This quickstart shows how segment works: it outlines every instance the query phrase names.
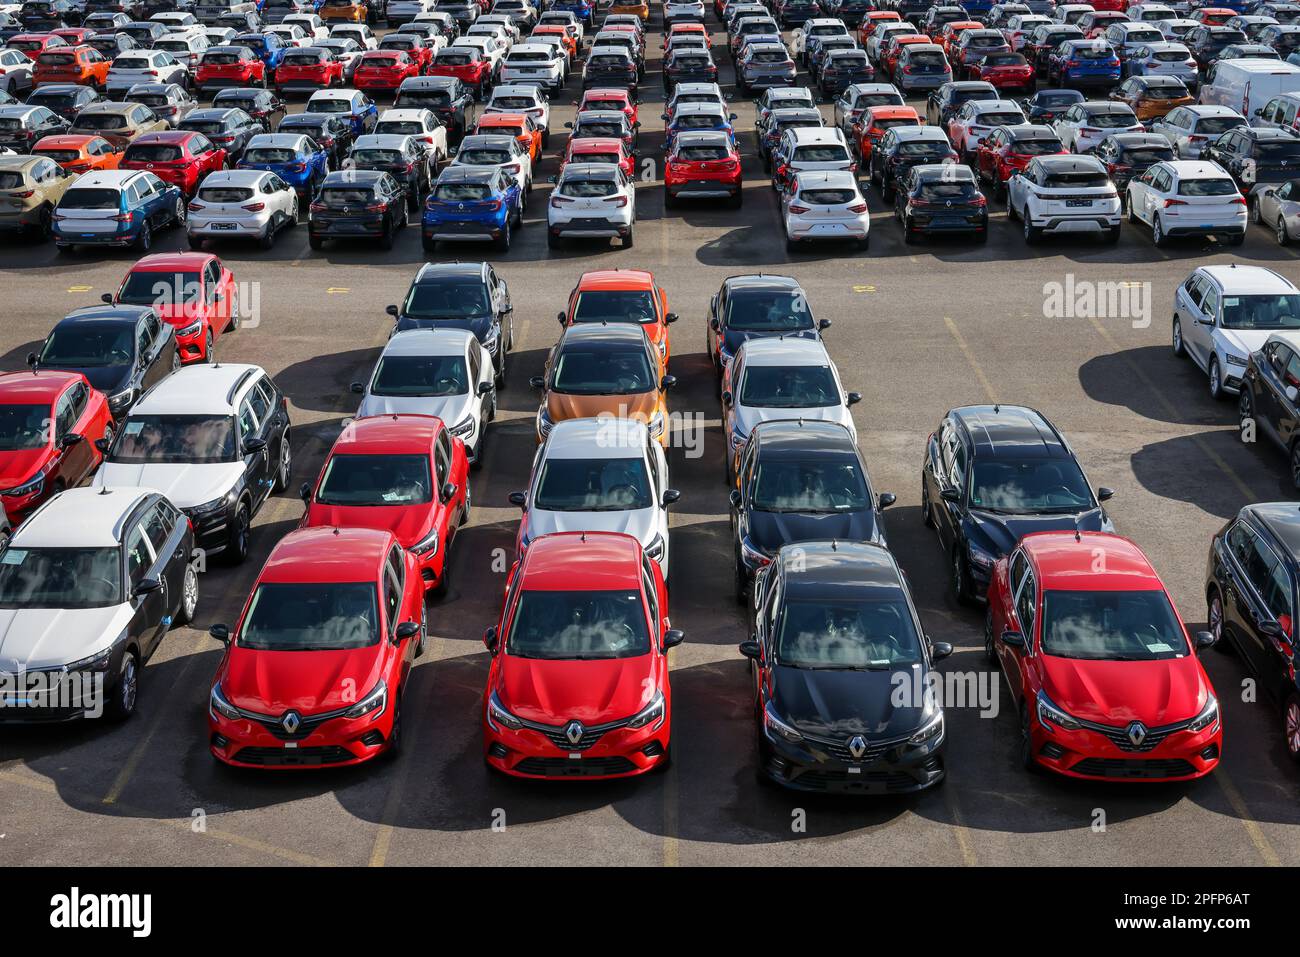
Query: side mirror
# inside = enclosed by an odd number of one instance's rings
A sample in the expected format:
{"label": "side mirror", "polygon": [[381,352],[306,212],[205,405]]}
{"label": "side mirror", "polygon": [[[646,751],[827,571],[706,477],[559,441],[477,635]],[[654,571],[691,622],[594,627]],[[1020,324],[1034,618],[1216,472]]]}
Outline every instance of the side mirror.
{"label": "side mirror", "polygon": [[729,502],[732,508],[740,509],[743,503],[743,498],[741,492],[734,488],[729,495]]}
{"label": "side mirror", "polygon": [[738,119],[738,115],[735,113],[729,113],[729,120],[734,122]]}
{"label": "side mirror", "polygon": [[558,177],[553,175],[546,178],[548,183],[554,184],[558,182]]}
{"label": "side mirror", "polygon": [[1112,498],[1114,494],[1114,490],[1108,487],[1099,487],[1097,490],[1097,498],[1099,502],[1104,502]]}
{"label": "side mirror", "polygon": [[417,636],[420,632],[420,626],[417,622],[408,620],[399,623],[395,631],[395,637],[398,642]]}
{"label": "side mirror", "polygon": [[1025,648],[1026,643],[1023,634],[1017,631],[1008,630],[1004,630],[1001,635],[1002,642],[1007,646],[1021,649]]}
{"label": "side mirror", "polygon": [[557,320],[562,326],[566,324],[566,314],[562,311],[557,313]]}
{"label": "side mirror", "polygon": [[666,391],[672,388],[676,384],[677,380],[675,376],[671,375],[665,375],[661,378],[660,387],[662,391]]}
{"label": "side mirror", "polygon": [[113,305],[113,295],[110,293],[103,293],[100,297],[101,302],[109,305]]}
{"label": "side mirror", "polygon": [[158,590],[162,587],[161,580],[157,578],[146,577],[132,587],[131,594],[133,598],[143,596]]}
{"label": "side mirror", "polygon": [[939,493],[942,500],[955,504],[960,504],[961,499],[960,494],[956,489],[944,489]]}
{"label": "side mirror", "polygon": [[542,389],[545,385],[545,379],[541,376],[534,376],[529,379],[530,386],[535,389]]}
{"label": "side mirror", "polygon": [[450,500],[455,494],[457,490],[457,486],[455,483],[448,481],[443,484],[440,489],[440,494],[444,502]]}
{"label": "side mirror", "polygon": [[891,506],[896,503],[896,494],[886,492],[879,494],[877,502],[877,506],[879,510],[883,510]]}
{"label": "side mirror", "polygon": [[573,130],[574,124],[571,122],[565,122],[563,125],[565,129]]}
{"label": "side mirror", "polygon": [[354,394],[360,395],[364,394],[365,388],[363,383],[359,382],[352,382],[349,387],[350,392]]}
{"label": "side mirror", "polygon": [[931,662],[936,662],[948,657],[953,653],[953,646],[947,642],[935,642],[931,644],[930,651]]}
{"label": "side mirror", "polygon": [[664,636],[662,648],[666,651],[682,643],[685,639],[685,633],[680,629],[673,628],[667,630]]}
{"label": "side mirror", "polygon": [[230,630],[227,624],[214,624],[209,629],[209,636],[223,643],[228,643],[230,639]]}
{"label": "side mirror", "polygon": [[312,497],[312,489],[310,483],[305,482],[300,485],[299,493],[300,497],[305,504],[309,505]]}
{"label": "side mirror", "polygon": [[97,450],[103,454],[107,454],[111,448],[111,444],[107,438],[102,438],[95,440],[94,445]]}
{"label": "side mirror", "polygon": [[397,305],[388,305],[385,310],[386,314],[392,317],[397,318],[399,315],[399,311]]}
{"label": "side mirror", "polygon": [[496,626],[493,626],[486,629],[483,634],[483,642],[488,651],[495,656],[498,645],[498,635]]}
{"label": "side mirror", "polygon": [[846,399],[846,406],[851,406],[859,403],[862,399],[861,393],[857,392],[848,392]]}
{"label": "side mirror", "polygon": [[244,454],[249,455],[256,454],[266,449],[266,443],[263,439],[254,437],[245,440],[243,444],[243,450]]}
{"label": "side mirror", "polygon": [[29,352],[26,357],[26,364],[35,371],[38,363],[38,355],[34,352]]}
{"label": "side mirror", "polygon": [[508,501],[512,504],[522,509],[526,508],[527,502],[527,494],[523,491],[514,491],[509,493],[508,497]]}
{"label": "side mirror", "polygon": [[832,320],[827,319],[823,319],[818,322],[818,327],[819,331],[824,331],[828,329],[833,325]]}
{"label": "side mirror", "polygon": [[1206,631],[1198,631],[1195,635],[1195,646],[1198,651],[1212,647],[1216,642],[1215,636],[1212,632]]}
{"label": "side mirror", "polygon": [[730,390],[726,390],[721,394],[721,398],[723,405],[729,407],[733,404],[734,396]]}
{"label": "side mirror", "polygon": [[761,664],[762,662],[762,654],[761,647],[755,637],[751,637],[749,640],[742,642],[738,645],[738,650],[743,656]]}
{"label": "side mirror", "polygon": [[478,395],[485,395],[491,392],[493,386],[491,382],[487,381],[484,381],[479,383],[476,390]]}
{"label": "side mirror", "polygon": [[1273,620],[1262,620],[1257,624],[1257,629],[1261,635],[1270,638],[1280,638],[1285,635],[1279,623]]}
{"label": "side mirror", "polygon": [[680,500],[681,494],[680,490],[674,489],[665,489],[661,498],[661,506],[666,507],[675,503]]}
{"label": "side mirror", "polygon": [[60,448],[69,448],[78,444],[83,440],[83,436],[78,433],[67,433],[60,438],[59,442]]}
{"label": "side mirror", "polygon": [[670,312],[665,315],[665,323],[670,324],[675,323],[679,318],[677,314],[673,312]]}

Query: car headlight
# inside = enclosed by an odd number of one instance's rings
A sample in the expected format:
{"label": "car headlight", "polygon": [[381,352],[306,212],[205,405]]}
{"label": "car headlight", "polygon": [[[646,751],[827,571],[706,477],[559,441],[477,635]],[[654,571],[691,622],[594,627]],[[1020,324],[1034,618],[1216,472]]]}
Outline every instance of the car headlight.
{"label": "car headlight", "polygon": [[380,716],[386,708],[387,700],[387,687],[384,680],[380,679],[375,688],[360,701],[344,712],[343,717],[353,719],[373,713],[376,718]]}
{"label": "car headlight", "polygon": [[1248,363],[1248,359],[1229,352],[1225,352],[1224,356],[1226,364],[1237,367],[1245,367]]}
{"label": "car headlight", "polygon": [[1054,705],[1041,690],[1037,696],[1037,710],[1039,721],[1045,725],[1053,725],[1064,730],[1078,730],[1081,726],[1078,721]]}
{"label": "car headlight", "polygon": [[475,424],[475,420],[472,415],[465,418],[449,429],[450,433],[454,436],[459,437],[463,437],[472,432]]}
{"label": "car headlight", "polygon": [[737,429],[732,432],[729,442],[730,447],[733,452],[737,451],[745,445],[748,439],[748,435]]}
{"label": "car headlight", "polygon": [[126,407],[134,400],[136,393],[134,389],[128,389],[108,397],[109,401],[110,409],[116,411]]}
{"label": "car headlight", "polygon": [[212,514],[223,508],[228,504],[229,494],[221,497],[183,510],[194,516],[202,516]]}
{"label": "car headlight", "polygon": [[665,417],[662,411],[655,413],[648,422],[648,430],[651,437],[657,438],[663,434],[665,423]]}
{"label": "car headlight", "polygon": [[764,726],[769,736],[776,735],[792,743],[803,742],[803,735],[797,730],[777,717],[770,703],[764,708]]}
{"label": "car headlight", "polygon": [[921,745],[942,736],[944,729],[944,719],[942,711],[939,711],[909,738],[909,745]]}
{"label": "car headlight", "polygon": [[439,546],[439,531],[435,528],[427,535],[410,547],[409,551],[417,555],[423,556],[436,554]]}
{"label": "car headlight", "polygon": [[974,565],[984,569],[990,568],[994,563],[995,557],[972,543],[968,543],[968,553],[969,561]]}
{"label": "car headlight", "polygon": [[228,702],[224,696],[218,684],[213,686],[210,693],[210,712],[214,718],[219,716],[231,720],[240,720],[243,716],[241,712]]}
{"label": "car headlight", "polygon": [[772,560],[772,556],[761,549],[753,545],[747,537],[742,539],[741,544],[741,549],[742,555],[747,565],[759,567],[769,564]]}
{"label": "car headlight", "polygon": [[653,539],[644,551],[647,556],[656,561],[662,560],[665,549],[665,541],[661,535],[656,534]]}
{"label": "car headlight", "polygon": [[91,655],[65,665],[68,672],[81,671],[104,672],[108,670],[113,652],[118,643],[125,640],[127,633],[125,629],[117,636],[114,642],[107,647]]}
{"label": "car headlight", "polygon": [[1217,722],[1219,717],[1219,709],[1217,700],[1212,693],[1208,698],[1207,703],[1198,716],[1187,725],[1187,730],[1194,733],[1198,733]]}
{"label": "car headlight", "polygon": [[23,484],[1,492],[2,495],[16,497],[21,497],[39,493],[43,490],[44,477],[43,473],[39,473],[28,481]]}
{"label": "car headlight", "polygon": [[633,729],[643,728],[652,723],[658,724],[662,722],[665,714],[665,702],[661,691],[656,691],[653,700],[627,722],[627,727]]}
{"label": "car headlight", "polygon": [[489,697],[487,708],[487,720],[490,727],[497,731],[500,725],[510,730],[521,730],[522,722],[507,711],[501,703],[495,691]]}
{"label": "car headlight", "polygon": [[203,322],[199,320],[180,329],[176,333],[177,337],[185,337],[199,334],[203,328]]}
{"label": "car headlight", "polygon": [[485,349],[491,354],[495,356],[499,348],[500,334],[500,330],[498,326],[493,326],[488,331],[482,343]]}

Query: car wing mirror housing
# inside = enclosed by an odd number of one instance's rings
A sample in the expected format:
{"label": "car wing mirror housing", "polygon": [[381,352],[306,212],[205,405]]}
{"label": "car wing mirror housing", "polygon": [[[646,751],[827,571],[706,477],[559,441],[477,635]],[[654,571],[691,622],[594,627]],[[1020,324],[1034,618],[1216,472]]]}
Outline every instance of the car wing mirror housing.
{"label": "car wing mirror housing", "polygon": [[483,636],[483,642],[487,650],[495,657],[498,647],[498,634],[496,626],[491,626],[484,631]]}
{"label": "car wing mirror housing", "polygon": [[1001,640],[1006,646],[1024,649],[1026,646],[1024,635],[1020,631],[1004,630],[1001,635]]}
{"label": "car wing mirror housing", "polygon": [[663,650],[666,651],[678,645],[682,644],[685,639],[684,631],[675,628],[671,628],[666,631],[663,641]]}
{"label": "car wing mirror housing", "polygon": [[930,654],[932,662],[936,662],[948,657],[953,653],[953,647],[950,643],[941,641],[931,643]]}
{"label": "car wing mirror housing", "polygon": [[761,664],[762,662],[762,654],[761,647],[755,636],[751,635],[750,639],[739,644],[738,649],[742,655]]}
{"label": "car wing mirror housing", "polygon": [[1097,498],[1099,502],[1104,502],[1112,498],[1114,494],[1114,490],[1108,487],[1099,487],[1097,491]]}
{"label": "car wing mirror housing", "polygon": [[209,635],[214,639],[220,641],[224,644],[230,641],[231,635],[229,626],[225,624],[214,624],[209,629]]}
{"label": "car wing mirror housing", "polygon": [[399,623],[395,631],[396,643],[416,636],[420,633],[420,624],[410,620]]}
{"label": "car wing mirror housing", "polygon": [[1195,635],[1195,646],[1198,651],[1204,649],[1215,646],[1216,638],[1213,632],[1207,631],[1198,631]]}

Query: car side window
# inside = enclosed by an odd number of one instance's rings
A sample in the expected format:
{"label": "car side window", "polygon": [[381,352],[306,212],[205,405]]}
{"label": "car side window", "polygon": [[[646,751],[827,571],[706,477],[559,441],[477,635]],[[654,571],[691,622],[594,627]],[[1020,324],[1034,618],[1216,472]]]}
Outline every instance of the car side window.
{"label": "car side window", "polygon": [[1300,388],[1300,358],[1288,351],[1288,355],[1282,376],[1283,384],[1287,387]]}
{"label": "car side window", "polygon": [[1217,319],[1219,303],[1220,298],[1218,289],[1212,285],[1208,286],[1201,307],[1201,311],[1208,317],[1212,319]]}
{"label": "car side window", "polygon": [[152,507],[145,517],[143,524],[146,534],[156,554],[162,554],[173,529],[174,522],[164,509],[163,503],[159,502]]}
{"label": "car side window", "polygon": [[393,575],[391,569],[387,569],[384,576],[385,607],[388,631],[390,635],[394,633],[401,604],[401,590]]}
{"label": "car side window", "polygon": [[653,635],[657,636],[661,623],[657,591],[654,584],[654,580],[648,566],[648,559],[643,558],[643,566],[642,570],[643,582],[643,587],[645,591],[652,631]]}
{"label": "car side window", "polygon": [[249,390],[247,398],[250,407],[256,416],[259,423],[264,422],[269,418],[267,414],[270,403],[264,391],[255,384],[253,388]]}
{"label": "car side window", "polygon": [[1289,628],[1292,621],[1291,584],[1285,568],[1272,549],[1260,536],[1256,535],[1246,559],[1245,572],[1248,579],[1271,615]]}
{"label": "car side window", "polygon": [[84,413],[88,403],[89,391],[84,383],[78,382],[73,384],[68,393],[73,425],[78,421]]}
{"label": "car side window", "polygon": [[1016,597],[1016,615],[1027,647],[1032,647],[1036,610],[1036,596],[1035,581],[1032,570],[1027,569]]}
{"label": "car side window", "polygon": [[1020,583],[1023,578],[1027,565],[1027,561],[1022,551],[1017,550],[1013,555],[1009,564],[1008,579],[1011,596],[1015,596]]}
{"label": "car side window", "polygon": [[149,354],[153,339],[145,322],[141,320],[137,327],[137,339],[136,348],[137,358],[143,359]]}
{"label": "car side window", "polygon": [[128,582],[132,586],[139,584],[153,564],[154,558],[153,548],[146,535],[143,522],[136,524],[129,534],[126,545]]}
{"label": "car side window", "polygon": [[250,400],[246,397],[240,404],[238,415],[241,441],[256,435],[259,425],[259,421],[251,406]]}
{"label": "car side window", "polygon": [[439,491],[449,481],[450,468],[450,450],[446,431],[444,430],[439,435],[435,448],[435,470]]}

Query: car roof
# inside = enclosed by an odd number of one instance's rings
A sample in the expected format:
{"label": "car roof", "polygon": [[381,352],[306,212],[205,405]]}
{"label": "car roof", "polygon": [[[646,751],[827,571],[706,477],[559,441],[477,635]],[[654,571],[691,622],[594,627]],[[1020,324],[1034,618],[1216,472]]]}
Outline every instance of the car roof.
{"label": "car roof", "polygon": [[21,404],[42,404],[53,401],[72,382],[82,378],[81,373],[57,370],[41,370],[35,373],[28,371],[18,371],[7,373],[0,373],[0,399],[6,403]]}
{"label": "car roof", "polygon": [[351,185],[368,187],[376,184],[389,174],[381,170],[368,170],[348,169],[329,171],[321,186],[342,186]]}
{"label": "car roof", "polygon": [[509,148],[518,142],[513,135],[503,134],[474,134],[463,137],[460,144],[461,149],[467,146],[474,147],[492,147]]}
{"label": "car roof", "polygon": [[787,130],[785,135],[790,135],[798,146],[809,143],[833,143],[843,145],[844,141],[842,132],[838,128],[826,127],[797,127]]}
{"label": "car roof", "polygon": [[776,557],[784,575],[786,597],[813,598],[844,597],[846,589],[902,591],[901,573],[892,554],[884,546],[862,541],[809,541],[783,547]]}
{"label": "car roof", "polygon": [[1050,423],[1036,410],[1021,406],[999,405],[980,405],[957,408],[950,411],[949,417],[959,423],[969,437],[976,457],[988,456],[1020,459],[1039,458],[1048,459],[1073,457],[1063,439]]}
{"label": "car roof", "polygon": [[1163,589],[1163,585],[1141,549],[1129,539],[1109,533],[1099,532],[1046,531],[1031,533],[1021,538],[1021,546],[1037,567],[1040,586],[1045,590],[1059,589],[1082,590],[1140,590]]}
{"label": "car roof", "polygon": [[823,342],[816,338],[765,336],[747,340],[740,347],[746,358],[746,366],[797,366],[828,365],[830,358]]}
{"label": "car roof", "polygon": [[[1292,560],[1300,559],[1300,505],[1295,502],[1278,501],[1247,505],[1242,511],[1252,516],[1269,530],[1273,536],[1287,551]],[[1294,348],[1300,349],[1300,336],[1290,333],[1287,340]]]}
{"label": "car roof", "polygon": [[[473,262],[451,261],[447,262],[425,263],[419,270],[414,281],[418,283],[424,281],[430,281],[449,276],[483,278],[488,266],[483,262]],[[460,169],[472,169],[472,167],[463,167]]]}
{"label": "car roof", "polygon": [[389,550],[396,541],[391,531],[366,528],[312,527],[292,530],[274,546],[258,578],[258,583],[267,582],[378,582]]}
{"label": "car roof", "polygon": [[581,176],[602,179],[615,179],[619,169],[617,165],[610,163],[580,163],[574,162],[565,166],[561,175],[561,179],[567,179],[571,177]]}
{"label": "car roof", "polygon": [[297,149],[310,142],[310,138],[303,134],[287,133],[264,133],[253,136],[247,144],[247,148],[262,147],[285,147]]}
{"label": "car roof", "polygon": [[1217,163],[1201,160],[1173,160],[1164,161],[1164,165],[1171,169],[1180,179],[1224,179],[1230,176]]}
{"label": "car roof", "polygon": [[396,454],[413,452],[430,451],[443,427],[443,421],[433,415],[409,414],[387,414],[354,418],[336,440],[329,454],[350,453],[379,453]]}
{"label": "car roof", "polygon": [[646,423],[633,418],[620,418],[612,421],[608,418],[590,417],[564,420],[554,425],[546,441],[544,458],[575,459],[588,459],[625,458],[627,452],[644,452],[649,443],[649,432]]}
{"label": "car roof", "polygon": [[652,273],[646,270],[615,268],[617,269],[596,270],[585,272],[578,278],[577,289],[584,291],[603,289],[650,289],[654,287],[654,278]]}
{"label": "car roof", "polygon": [[1032,162],[1051,173],[1094,172],[1106,168],[1097,157],[1090,155],[1062,154],[1035,157]]}
{"label": "car roof", "polygon": [[399,150],[408,145],[412,137],[406,134],[365,134],[356,138],[353,144],[353,149],[377,148],[382,149]]}
{"label": "car roof", "polygon": [[455,328],[423,328],[404,330],[394,334],[383,350],[382,356],[397,355],[464,355],[471,342],[477,341],[470,330]]}
{"label": "car roof", "polygon": [[639,589],[642,571],[640,543],[632,536],[611,532],[559,532],[538,537],[531,542],[525,554],[521,571],[520,586],[523,590],[572,590],[579,581],[583,591],[625,589]]}
{"label": "car roof", "polygon": [[1199,267],[1198,271],[1214,280],[1228,294],[1275,294],[1294,293],[1298,290],[1295,285],[1278,273],[1266,266],[1228,264]]}
{"label": "car roof", "polygon": [[244,389],[262,373],[261,368],[252,364],[200,363],[186,366],[162,380],[146,392],[131,410],[133,414],[175,414],[220,415],[232,414]]}
{"label": "car roof", "polygon": [[15,532],[11,542],[11,550],[21,548],[35,548],[116,547],[122,539],[124,522],[141,500],[156,493],[146,487],[93,487],[72,488],[54,495],[30,516]]}
{"label": "car roof", "polygon": [[137,177],[144,175],[144,171],[124,170],[94,170],[83,174],[70,185],[68,189],[96,188],[120,189]]}
{"label": "car roof", "polygon": [[855,450],[854,438],[847,427],[836,422],[811,419],[794,418],[762,421],[755,426],[752,435],[759,437],[764,453],[787,453],[798,456],[821,452],[842,452]]}
{"label": "car roof", "polygon": [[251,187],[257,185],[264,179],[272,175],[269,171],[245,169],[218,170],[209,174],[203,181],[200,188],[206,188],[224,185],[232,186]]}
{"label": "car roof", "polygon": [[580,322],[566,327],[557,345],[561,349],[570,343],[593,339],[604,344],[626,346],[648,342],[648,337],[639,323],[623,322]]}
{"label": "car roof", "polygon": [[858,189],[858,180],[855,172],[847,170],[813,170],[796,172],[795,178],[801,188],[817,187],[844,188]]}
{"label": "car roof", "polygon": [[56,324],[56,328],[65,324],[101,323],[110,324],[134,324],[142,318],[155,312],[151,307],[122,304],[114,305],[100,304],[78,308],[71,312]]}

